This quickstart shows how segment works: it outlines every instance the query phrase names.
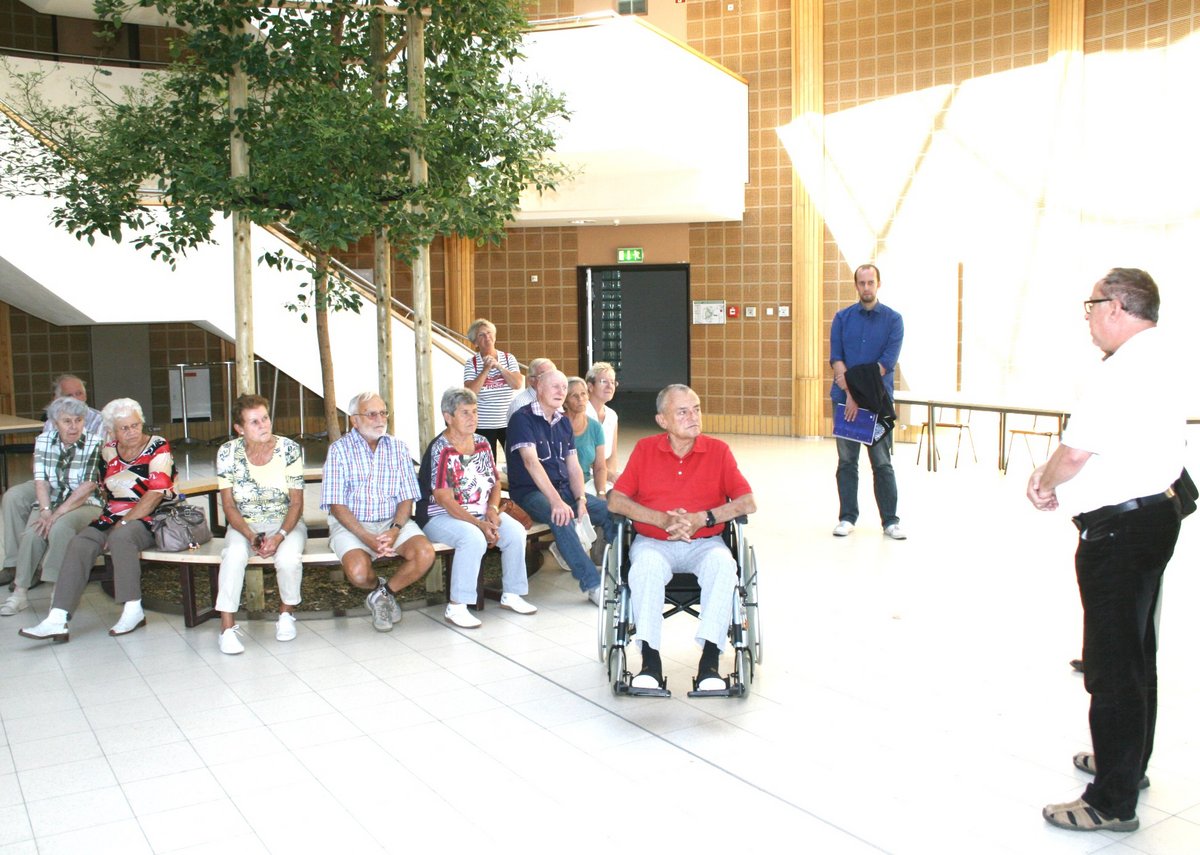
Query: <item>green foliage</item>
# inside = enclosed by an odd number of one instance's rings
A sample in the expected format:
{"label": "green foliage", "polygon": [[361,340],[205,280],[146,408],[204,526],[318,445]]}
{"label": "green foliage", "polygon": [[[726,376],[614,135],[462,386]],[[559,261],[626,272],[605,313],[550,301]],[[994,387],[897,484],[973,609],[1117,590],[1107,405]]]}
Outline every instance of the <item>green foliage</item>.
{"label": "green foliage", "polygon": [[[481,239],[498,238],[524,187],[550,188],[564,173],[545,158],[554,145],[551,123],[566,114],[562,100],[545,86],[520,84],[510,77],[511,62],[519,57],[524,21],[516,0],[481,0],[389,5],[390,10],[426,9],[426,120],[407,109],[406,15],[383,14],[387,45],[394,50],[386,81],[387,101],[381,104],[371,92],[369,3],[327,0],[312,12],[209,0],[134,0],[173,18],[181,27],[171,44],[174,62],[166,71],[146,74],[144,85],[115,101],[86,83],[76,107],[52,107],[39,98],[37,75],[23,77],[23,115],[51,144],[46,150],[10,127],[3,134],[14,157],[5,157],[0,192],[31,192],[60,198],[54,221],[81,239],[126,237],[169,263],[212,237],[213,214],[239,211],[258,224],[283,223],[300,242],[323,251],[339,250],[386,225],[397,253],[409,257],[436,235],[454,232]],[[238,65],[249,79],[249,104],[237,117],[228,116],[228,79]],[[230,135],[236,126],[251,152],[249,176],[230,178]],[[131,4],[118,0],[97,0],[96,10],[116,27]],[[429,165],[428,183],[418,185],[410,175],[409,152],[421,150]],[[354,300],[335,287],[330,307],[354,307]]]}

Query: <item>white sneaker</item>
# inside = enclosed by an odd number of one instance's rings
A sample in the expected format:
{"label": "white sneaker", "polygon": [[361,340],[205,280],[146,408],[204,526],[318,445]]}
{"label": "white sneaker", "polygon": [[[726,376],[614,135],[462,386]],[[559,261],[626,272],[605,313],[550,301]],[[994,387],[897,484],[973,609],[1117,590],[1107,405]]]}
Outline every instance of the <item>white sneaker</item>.
{"label": "white sneaker", "polygon": [[833,535],[837,537],[844,537],[852,533],[855,527],[854,523],[844,520],[838,522],[838,523],[833,530]]}
{"label": "white sneaker", "polygon": [[471,614],[466,604],[449,603],[446,607],[445,614],[445,620],[450,623],[460,628],[469,629],[478,628],[482,622]]}
{"label": "white sneaker", "polygon": [[48,639],[58,642],[69,642],[68,614],[65,610],[52,608],[46,618],[36,626],[19,630],[19,635],[36,640],[44,640]]}
{"label": "white sneaker", "polygon": [[12,616],[28,608],[28,602],[27,597],[23,594],[17,594],[13,593],[0,607],[0,616]]}
{"label": "white sneaker", "polygon": [[596,586],[586,592],[588,600],[598,607],[603,605],[603,591],[602,586]]}
{"label": "white sneaker", "polygon": [[551,554],[562,569],[569,572],[571,568],[561,554],[556,543],[550,543],[549,550]]}
{"label": "white sneaker", "polygon": [[239,637],[243,632],[237,624],[221,632],[219,636],[218,643],[220,652],[230,655],[234,655],[243,653],[245,648]]}
{"label": "white sneaker", "polygon": [[894,540],[907,540],[907,535],[903,531],[898,523],[895,523],[888,526],[884,529],[884,535]]}
{"label": "white sneaker", "polygon": [[519,614],[526,615],[537,613],[537,608],[523,599],[520,595],[513,593],[503,593],[500,600],[500,607],[509,609]]}
{"label": "white sneaker", "polygon": [[295,639],[297,635],[296,620],[295,616],[289,612],[281,612],[277,621],[275,636],[277,641],[284,642],[290,641]]}
{"label": "white sneaker", "polygon": [[109,635],[115,637],[131,633],[137,629],[146,625],[146,619],[140,601],[131,601],[126,603],[120,619],[109,631]]}

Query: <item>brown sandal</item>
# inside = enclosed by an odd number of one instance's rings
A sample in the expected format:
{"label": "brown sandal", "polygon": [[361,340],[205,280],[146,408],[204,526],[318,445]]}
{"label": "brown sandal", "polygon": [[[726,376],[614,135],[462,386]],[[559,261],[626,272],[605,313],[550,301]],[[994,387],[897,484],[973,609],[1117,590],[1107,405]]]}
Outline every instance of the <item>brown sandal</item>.
{"label": "brown sandal", "polygon": [[[1093,752],[1080,752],[1073,756],[1073,765],[1078,769],[1092,775],[1096,774],[1095,760]],[[1150,785],[1149,777],[1144,775],[1140,780],[1138,784],[1138,789],[1147,789]]]}
{"label": "brown sandal", "polygon": [[1126,821],[1106,815],[1088,804],[1082,798],[1068,803],[1047,805],[1043,810],[1043,816],[1050,824],[1063,829],[1077,831],[1097,831],[1102,830],[1122,832],[1131,832],[1139,829],[1139,819],[1135,816]]}

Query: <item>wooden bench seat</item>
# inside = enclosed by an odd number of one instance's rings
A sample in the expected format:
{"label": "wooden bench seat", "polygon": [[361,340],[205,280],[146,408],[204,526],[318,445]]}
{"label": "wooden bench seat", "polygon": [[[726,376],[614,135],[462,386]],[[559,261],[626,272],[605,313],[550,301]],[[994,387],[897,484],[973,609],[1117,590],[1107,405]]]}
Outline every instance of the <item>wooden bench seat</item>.
{"label": "wooden bench seat", "polygon": [[[215,537],[195,550],[176,552],[145,550],[139,555],[143,561],[171,565],[175,565],[178,569],[185,626],[192,627],[219,615],[215,608],[219,567],[224,543],[223,538]],[[340,561],[329,545],[328,537],[309,537],[302,558],[304,567],[340,567]],[[552,536],[549,526],[536,522],[527,533],[527,564],[536,570],[540,563],[540,550],[546,547]],[[434,543],[435,553],[442,563],[443,590],[448,590],[454,549],[446,544]],[[209,584],[209,602],[202,608],[197,601],[197,573],[207,572]],[[501,592],[486,587],[481,573],[475,607],[482,610],[485,598],[498,599]],[[259,568],[273,565],[274,558],[251,556],[248,561],[248,568]],[[111,580],[111,567],[107,566],[108,577]],[[105,561],[108,566],[110,560],[106,553]]]}

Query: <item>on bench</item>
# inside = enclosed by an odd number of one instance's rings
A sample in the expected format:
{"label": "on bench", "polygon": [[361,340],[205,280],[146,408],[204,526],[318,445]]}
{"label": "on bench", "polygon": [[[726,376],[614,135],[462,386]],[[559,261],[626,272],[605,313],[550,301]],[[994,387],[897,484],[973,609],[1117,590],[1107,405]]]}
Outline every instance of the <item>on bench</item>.
{"label": "on bench", "polygon": [[[223,538],[215,538],[194,550],[171,552],[156,550],[145,550],[140,553],[140,560],[178,566],[182,604],[185,626],[190,628],[219,615],[215,608],[219,568],[224,542]],[[309,537],[301,560],[305,567],[340,567],[339,559],[329,546],[328,537]],[[552,535],[548,525],[536,523],[527,533],[527,565]],[[448,589],[454,548],[446,544],[434,543],[435,554],[442,561],[443,589]],[[486,587],[481,573],[479,580],[475,608],[482,609],[486,597],[497,601],[502,593],[498,590]],[[207,571],[209,586],[209,602],[202,608],[197,601],[197,574]],[[273,566],[273,559],[252,555],[247,562],[248,567]],[[105,554],[105,570],[111,580],[111,559]]]}

